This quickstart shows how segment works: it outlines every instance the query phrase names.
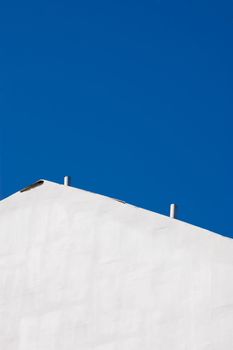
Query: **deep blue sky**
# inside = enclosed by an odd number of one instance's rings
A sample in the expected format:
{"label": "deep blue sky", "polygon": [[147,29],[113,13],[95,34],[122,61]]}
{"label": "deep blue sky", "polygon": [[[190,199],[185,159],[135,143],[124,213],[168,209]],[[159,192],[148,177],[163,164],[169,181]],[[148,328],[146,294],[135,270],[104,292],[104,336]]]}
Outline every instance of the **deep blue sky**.
{"label": "deep blue sky", "polygon": [[233,125],[233,1],[210,0],[175,0],[60,1],[12,1],[0,2],[0,113],[1,124],[0,159],[1,199],[40,178],[61,182],[66,174],[72,175],[74,186],[115,197],[157,212],[168,214],[170,202],[179,203],[179,218],[202,227],[233,237],[232,199],[233,195],[232,135]]}

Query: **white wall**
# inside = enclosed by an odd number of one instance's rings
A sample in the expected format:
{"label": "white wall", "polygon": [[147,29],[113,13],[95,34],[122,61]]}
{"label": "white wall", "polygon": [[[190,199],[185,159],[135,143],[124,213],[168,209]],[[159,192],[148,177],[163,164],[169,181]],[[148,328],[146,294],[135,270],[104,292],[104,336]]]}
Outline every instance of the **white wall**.
{"label": "white wall", "polygon": [[193,226],[101,196],[51,183],[47,182],[42,186],[23,193],[18,193],[0,203],[0,350],[192,350],[233,350],[233,240],[209,232]]}

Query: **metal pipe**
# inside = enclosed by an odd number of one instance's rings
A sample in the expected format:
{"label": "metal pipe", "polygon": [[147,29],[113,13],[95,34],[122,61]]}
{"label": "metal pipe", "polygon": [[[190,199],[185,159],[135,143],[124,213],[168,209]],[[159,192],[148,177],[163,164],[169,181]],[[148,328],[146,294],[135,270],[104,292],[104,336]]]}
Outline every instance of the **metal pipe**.
{"label": "metal pipe", "polygon": [[71,180],[70,176],[65,176],[64,179],[64,185],[66,186],[70,186],[71,182]]}
{"label": "metal pipe", "polygon": [[176,204],[171,204],[170,207],[170,216],[171,218],[175,218],[176,216]]}

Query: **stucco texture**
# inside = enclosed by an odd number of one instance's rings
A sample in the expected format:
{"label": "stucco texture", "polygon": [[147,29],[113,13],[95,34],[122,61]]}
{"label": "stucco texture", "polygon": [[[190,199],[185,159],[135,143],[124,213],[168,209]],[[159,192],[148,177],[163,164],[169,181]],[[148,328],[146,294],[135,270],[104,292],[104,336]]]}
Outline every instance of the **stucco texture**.
{"label": "stucco texture", "polygon": [[0,350],[221,350],[233,350],[233,240],[168,217],[148,211],[99,195],[46,181],[42,185],[24,192],[19,192],[0,202]]}

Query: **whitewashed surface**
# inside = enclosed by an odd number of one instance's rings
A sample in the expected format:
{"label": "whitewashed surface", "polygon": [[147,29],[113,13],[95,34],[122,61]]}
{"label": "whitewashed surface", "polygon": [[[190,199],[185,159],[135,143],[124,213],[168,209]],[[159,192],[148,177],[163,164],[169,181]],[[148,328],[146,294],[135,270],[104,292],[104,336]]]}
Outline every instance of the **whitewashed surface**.
{"label": "whitewashed surface", "polygon": [[45,182],[42,186],[23,193],[18,193],[0,202],[0,350],[233,350],[233,240],[167,217],[125,204],[103,196],[49,182]]}

